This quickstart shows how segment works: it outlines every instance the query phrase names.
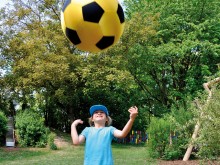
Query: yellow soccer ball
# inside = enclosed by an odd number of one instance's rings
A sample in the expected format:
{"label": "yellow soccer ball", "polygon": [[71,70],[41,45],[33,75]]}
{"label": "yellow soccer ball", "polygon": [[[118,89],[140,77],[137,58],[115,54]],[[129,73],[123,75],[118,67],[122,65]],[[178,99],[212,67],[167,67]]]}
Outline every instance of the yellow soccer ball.
{"label": "yellow soccer ball", "polygon": [[65,35],[69,40],[71,42],[79,49],[84,51],[97,52],[104,50],[117,43],[122,35],[124,28],[124,13],[122,8],[118,1],[119,0],[66,0],[63,6],[61,13],[61,23],[62,29]]}

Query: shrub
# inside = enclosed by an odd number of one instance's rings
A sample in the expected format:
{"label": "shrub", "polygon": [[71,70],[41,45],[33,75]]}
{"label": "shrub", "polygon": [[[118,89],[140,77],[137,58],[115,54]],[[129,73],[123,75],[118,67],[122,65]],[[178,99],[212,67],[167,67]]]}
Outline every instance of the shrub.
{"label": "shrub", "polygon": [[[162,158],[167,160],[171,160],[178,159],[182,158],[186,149],[184,148],[187,144],[189,139],[191,138],[191,134],[193,130],[193,122],[191,122],[192,117],[192,113],[189,111],[184,110],[183,108],[179,108],[174,110],[169,114],[165,116],[162,118],[152,118],[151,122],[148,129],[147,128],[147,133],[150,134],[149,143],[150,155],[155,158]],[[171,142],[172,139],[172,144]]]}
{"label": "shrub", "polygon": [[16,134],[18,139],[18,143],[22,146],[28,146],[45,147],[47,143],[47,137],[49,130],[49,129],[45,127],[44,122],[44,118],[43,118],[38,114],[37,113],[30,110],[26,110],[22,112],[21,112],[16,115],[16,125],[15,123],[16,129]]}
{"label": "shrub", "polygon": [[50,149],[53,150],[57,150],[57,147],[55,143],[54,144],[54,140],[56,136],[56,134],[54,133],[50,133],[48,136],[48,144]]}
{"label": "shrub", "polygon": [[220,136],[220,130],[219,132],[220,126],[220,119],[219,121],[220,115],[220,101],[219,103],[220,98],[220,94],[219,89],[215,89],[217,90],[213,90],[213,93],[212,98],[209,103],[207,107],[207,109],[204,109],[205,113],[203,113],[203,117],[201,119],[202,126],[201,127],[199,137],[197,140],[197,145],[199,149],[198,156],[202,158],[203,159],[218,159],[220,155],[220,140],[219,142]]}
{"label": "shrub", "polygon": [[2,146],[4,144],[5,140],[5,138],[7,130],[7,118],[3,112],[0,112],[0,145]]}
{"label": "shrub", "polygon": [[173,139],[173,144],[171,145],[167,145],[165,149],[164,154],[162,158],[166,160],[175,160],[180,158],[181,156],[182,158],[183,153],[182,153],[180,148],[178,144],[175,143],[177,143],[177,139],[175,139],[174,141]]}
{"label": "shrub", "polygon": [[162,118],[158,119],[160,118],[153,117],[150,124],[148,129],[147,130],[147,131],[149,135],[149,153],[151,157],[156,158],[162,157],[164,153],[166,145],[169,144],[170,127],[170,123]]}

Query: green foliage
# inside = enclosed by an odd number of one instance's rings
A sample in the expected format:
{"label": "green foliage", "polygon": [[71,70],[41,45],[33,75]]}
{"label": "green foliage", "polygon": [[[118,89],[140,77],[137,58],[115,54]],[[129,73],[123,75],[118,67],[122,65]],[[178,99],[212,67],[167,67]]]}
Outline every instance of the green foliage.
{"label": "green foliage", "polygon": [[178,149],[178,145],[174,144],[173,144],[169,146],[166,146],[163,157],[162,158],[166,160],[177,160],[182,157],[182,153],[183,154],[180,149],[179,147]]}
{"label": "green foliage", "polygon": [[22,113],[22,111],[17,114],[15,119],[16,123],[15,125],[16,129],[16,134],[18,138],[18,143],[22,146],[28,146],[45,147],[47,143],[47,138],[49,130],[49,129],[44,126],[44,118],[43,118],[38,114],[37,113],[32,111],[33,110],[26,110],[24,111]]}
{"label": "green foliage", "polygon": [[[29,3],[18,1],[11,3],[13,4],[2,21],[5,27],[7,26],[11,29],[16,29],[16,32],[10,32],[5,28],[4,33],[6,38],[7,34],[13,33],[13,37],[6,40],[2,43],[8,45],[8,48],[2,46],[5,64],[9,65],[10,71],[3,80],[12,87],[9,89],[16,89],[16,91],[12,91],[14,98],[21,106],[23,110],[28,106],[38,108],[38,112],[44,115],[46,125],[55,128],[62,130],[64,128],[69,131],[69,126],[71,121],[77,118],[81,118],[86,121],[89,116],[88,110],[91,105],[98,103],[105,104],[110,110],[115,120],[114,124],[121,127],[126,121],[121,122],[121,118],[118,117],[119,111],[123,117],[125,112],[130,106],[134,105],[134,101],[128,99],[136,100],[137,95],[133,96],[133,93],[137,87],[134,83],[133,77],[129,74],[131,73],[124,68],[124,62],[122,56],[117,56],[106,54],[93,54],[76,50],[66,39],[61,29],[59,17],[55,17],[60,14],[59,7],[64,3],[61,1],[32,1]],[[16,12],[13,12],[12,8],[16,8]],[[12,20],[10,15],[15,15]],[[34,8],[40,9],[35,12]],[[7,49],[12,46],[14,49]],[[26,18],[30,17],[31,21]],[[130,101],[130,105],[126,104]]]}
{"label": "green foliage", "polygon": [[[179,101],[186,101],[187,96],[197,97],[197,92],[202,90],[202,83],[206,81],[206,77],[218,73],[218,68],[217,66],[220,61],[219,32],[220,32],[219,19],[219,13],[220,9],[218,4],[218,0],[203,1],[197,0],[182,0],[178,1],[174,0],[162,0],[164,1],[144,0],[137,1],[129,0],[125,0],[127,18],[129,18],[122,39],[121,48],[124,48],[122,52],[129,63],[129,69],[134,77],[141,90],[145,92],[144,98],[147,105],[151,105],[150,108],[154,107],[154,115],[159,116],[170,111],[172,105]],[[141,35],[142,33],[147,35]]]}
{"label": "green foliage", "polygon": [[3,145],[4,141],[5,143],[5,138],[7,130],[7,118],[4,113],[0,111],[0,146]]}
{"label": "green foliage", "polygon": [[52,133],[49,133],[48,137],[48,141],[47,142],[49,146],[50,149],[53,150],[57,150],[57,147],[55,143],[54,144],[54,140],[56,136],[56,134],[51,132]]}
{"label": "green foliage", "polygon": [[[61,130],[70,131],[70,123],[77,118],[82,118],[85,122],[89,116],[88,110],[91,105],[99,103],[104,104],[108,107],[115,127],[122,129],[129,115],[127,110],[130,106],[137,105],[140,110],[140,114],[133,127],[138,130],[146,129],[151,115],[158,117],[162,117],[167,113],[171,112],[172,107],[178,102],[182,103],[181,108],[186,112],[187,97],[193,98],[199,95],[199,91],[203,90],[202,83],[206,81],[206,77],[217,73],[220,60],[220,34],[219,18],[220,13],[219,0],[162,0],[137,0],[125,0],[126,10],[126,18],[125,30],[119,43],[106,51],[96,54],[78,51],[65,37],[61,29],[59,16],[63,0],[29,1],[10,1],[10,6],[0,11],[0,72],[6,71],[4,76],[0,75],[0,108],[7,114],[15,114],[12,100],[17,102],[22,110],[32,107],[44,117],[46,125]],[[173,125],[177,124],[179,136],[184,137],[188,140],[188,135],[191,129],[190,123],[191,119],[180,114],[175,116]],[[181,124],[188,127],[179,129]],[[173,150],[167,147],[167,153]],[[187,124],[184,119],[190,120]],[[178,107],[173,111],[179,111]],[[37,145],[44,145],[44,142]]]}
{"label": "green foliage", "polygon": [[164,154],[165,148],[169,143],[170,130],[171,124],[169,121],[162,118],[151,117],[151,122],[148,129],[147,128],[147,132],[149,136],[149,145],[150,155],[155,158],[158,158],[163,156]]}
{"label": "green foliage", "polygon": [[[151,156],[168,160],[181,159],[183,156],[187,145],[194,127],[194,122],[192,121],[193,117],[193,115],[191,111],[190,110],[186,111],[184,108],[179,105],[179,109],[177,109],[173,107],[171,113],[167,115],[166,115],[162,118],[154,118],[156,117],[151,118],[151,122],[148,129],[147,128],[147,132],[149,135],[149,147]],[[192,107],[188,106],[189,109]]]}
{"label": "green foliage", "polygon": [[214,89],[213,92],[212,98],[209,103],[207,109],[206,108],[203,116],[201,120],[202,124],[200,131],[199,137],[196,143],[198,148],[199,148],[198,156],[204,159],[216,159],[219,157],[220,153],[220,145],[219,141],[220,137],[220,131],[219,133],[220,127],[220,119],[219,121],[220,115],[220,110],[219,112],[220,106],[220,101],[219,103],[220,97],[220,90],[218,89]]}

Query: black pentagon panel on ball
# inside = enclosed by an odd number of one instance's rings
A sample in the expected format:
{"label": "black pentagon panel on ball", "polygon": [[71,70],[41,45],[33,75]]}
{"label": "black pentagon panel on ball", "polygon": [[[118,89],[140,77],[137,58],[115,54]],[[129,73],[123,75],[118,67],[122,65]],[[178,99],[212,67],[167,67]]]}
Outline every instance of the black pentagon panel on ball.
{"label": "black pentagon panel on ball", "polygon": [[82,43],[81,42],[79,37],[76,31],[68,28],[66,28],[66,35],[69,40],[75,45]]}
{"label": "black pentagon panel on ball", "polygon": [[95,2],[91,2],[93,3],[90,3],[82,7],[82,9],[84,21],[92,22],[97,23],[99,22],[104,12],[104,10]]}
{"label": "black pentagon panel on ball", "polygon": [[110,46],[114,43],[114,36],[103,36],[101,40],[96,44],[97,47],[102,50]]}
{"label": "black pentagon panel on ball", "polygon": [[120,4],[118,4],[117,14],[118,14],[120,21],[120,23],[124,23],[125,19],[124,21],[124,13],[122,8]]}
{"label": "black pentagon panel on ball", "polygon": [[66,0],[63,6],[62,11],[64,12],[66,8],[71,2],[71,0]]}

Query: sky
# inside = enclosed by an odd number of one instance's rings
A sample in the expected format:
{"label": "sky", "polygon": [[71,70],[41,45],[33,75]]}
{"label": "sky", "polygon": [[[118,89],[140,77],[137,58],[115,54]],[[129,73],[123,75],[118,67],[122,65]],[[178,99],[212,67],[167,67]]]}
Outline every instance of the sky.
{"label": "sky", "polygon": [[4,7],[5,5],[8,1],[9,0],[0,0],[0,8]]}

